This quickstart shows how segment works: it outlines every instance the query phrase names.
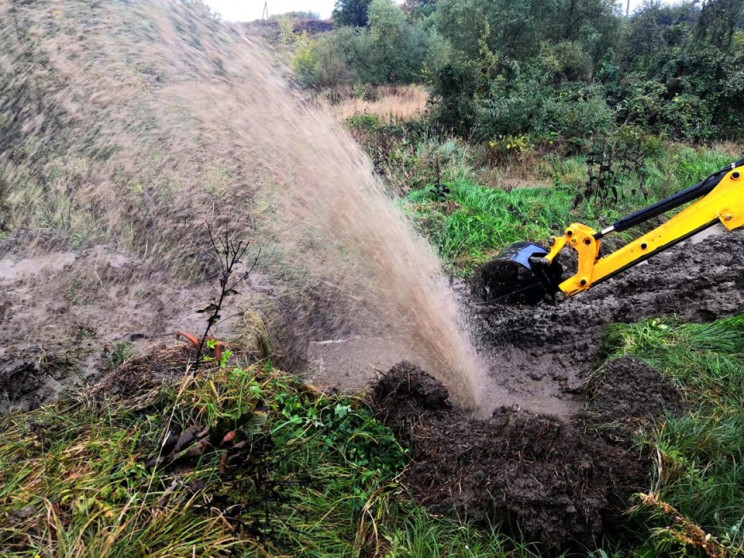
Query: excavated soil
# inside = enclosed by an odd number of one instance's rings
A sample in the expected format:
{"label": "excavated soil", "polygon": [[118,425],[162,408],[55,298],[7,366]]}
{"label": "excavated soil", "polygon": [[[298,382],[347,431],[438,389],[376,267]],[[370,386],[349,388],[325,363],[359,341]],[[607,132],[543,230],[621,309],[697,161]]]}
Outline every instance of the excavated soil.
{"label": "excavated soil", "polygon": [[579,415],[583,420],[592,423],[606,425],[612,423],[619,423],[619,429],[631,429],[635,426],[654,421],[666,412],[680,413],[685,407],[679,392],[669,379],[664,378],[658,371],[639,360],[632,357],[622,357],[608,363],[587,381],[584,390],[587,400],[585,407]]}
{"label": "excavated soil", "polygon": [[[571,421],[508,407],[500,407],[486,420],[469,419],[449,403],[447,393],[442,384],[414,365],[404,362],[395,366],[375,385],[372,398],[377,417],[413,446],[412,462],[407,469],[403,480],[415,498],[435,513],[452,514],[484,523],[500,525],[514,536],[540,542],[545,550],[564,550],[570,548],[595,548],[599,539],[626,510],[629,497],[634,493],[647,489],[649,468],[635,451],[624,445],[611,442],[578,420]],[[647,407],[633,404],[633,394],[623,388],[623,383],[644,365],[631,359],[619,359],[597,380],[589,404],[605,420],[647,421],[656,419],[663,412],[673,412],[679,396],[654,370],[645,370],[633,387],[652,387],[651,393],[643,400],[653,403]]]}
{"label": "excavated soil", "polygon": [[[596,370],[603,357],[602,329],[610,323],[633,321],[670,314],[683,321],[707,321],[744,311],[744,263],[733,255],[744,250],[744,233],[737,232],[692,239],[623,274],[561,303],[545,301],[537,306],[469,303],[472,321],[477,330],[481,355],[488,364],[489,385],[484,386],[481,415],[474,418],[452,406],[442,385],[415,366],[405,363],[395,366],[374,386],[373,403],[378,417],[413,445],[412,461],[404,479],[414,497],[434,511],[501,525],[514,535],[541,542],[545,549],[594,548],[600,537],[618,525],[632,493],[648,490],[650,467],[629,442],[638,429],[651,426],[666,413],[678,413],[685,407],[674,385],[654,369],[631,357],[617,359]],[[509,394],[505,405],[504,386]]]}
{"label": "excavated soil", "polygon": [[512,403],[536,413],[570,417],[580,409],[577,398],[585,381],[603,357],[602,330],[610,323],[631,323],[651,317],[674,316],[682,321],[705,322],[744,311],[744,259],[735,256],[744,252],[744,234],[741,230],[686,241],[627,271],[620,275],[560,303],[547,301],[537,305],[482,304],[468,299],[473,327],[477,333],[481,355],[487,367],[490,380],[482,395],[483,416],[489,416],[493,410],[504,403],[504,388],[511,397]]}

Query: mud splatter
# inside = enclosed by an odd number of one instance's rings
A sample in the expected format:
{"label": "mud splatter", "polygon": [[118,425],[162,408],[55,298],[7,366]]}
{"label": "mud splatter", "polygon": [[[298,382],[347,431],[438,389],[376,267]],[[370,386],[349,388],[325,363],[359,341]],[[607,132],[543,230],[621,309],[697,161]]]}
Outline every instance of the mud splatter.
{"label": "mud splatter", "polygon": [[[146,354],[175,342],[178,330],[201,332],[205,321],[195,312],[215,289],[213,284],[191,284],[176,280],[155,266],[107,245],[76,251],[54,251],[28,257],[12,240],[0,244],[0,336],[7,341],[0,347],[0,414],[12,410],[28,410],[55,398],[66,390],[76,390],[105,372],[112,364],[117,347],[133,354]],[[219,325],[215,333],[220,338],[234,337],[240,333],[240,322],[233,319]],[[246,301],[253,290],[247,286],[232,302],[237,309]]]}

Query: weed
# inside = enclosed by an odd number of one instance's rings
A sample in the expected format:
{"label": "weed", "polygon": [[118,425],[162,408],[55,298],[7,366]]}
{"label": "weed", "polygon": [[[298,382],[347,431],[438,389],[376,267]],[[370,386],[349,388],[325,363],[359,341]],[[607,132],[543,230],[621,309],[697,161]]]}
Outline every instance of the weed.
{"label": "weed", "polygon": [[[194,373],[198,371],[205,345],[208,341],[210,330],[220,320],[222,308],[226,298],[238,294],[235,288],[242,282],[248,278],[257,265],[261,251],[259,250],[250,268],[246,268],[237,278],[232,277],[246,252],[248,247],[243,241],[234,241],[231,237],[229,231],[225,230],[223,237],[215,238],[212,232],[211,226],[207,224],[208,235],[215,255],[218,259],[220,264],[219,284],[220,288],[219,295],[206,307],[197,312],[207,314],[207,324],[198,344],[195,360]],[[227,360],[232,352],[226,351],[223,355]],[[220,358],[219,365],[224,367],[225,361]],[[217,348],[216,344],[211,348]]]}
{"label": "weed", "polygon": [[[220,370],[208,377],[184,376],[181,386],[167,386],[132,405],[129,400],[76,404],[60,403],[3,421],[4,434],[0,449],[0,539],[5,556],[128,556],[221,555],[319,557],[376,555],[421,557],[456,555],[479,557],[534,555],[528,546],[504,540],[495,528],[485,534],[452,519],[433,517],[406,497],[395,480],[405,463],[407,452],[395,440],[389,430],[375,421],[362,399],[320,395],[262,362],[250,367]],[[225,430],[239,429],[247,443],[242,453],[210,445],[197,457],[180,459],[177,465],[148,468],[145,463],[159,453],[164,408],[174,408],[172,428],[182,430],[193,424],[208,425],[219,438]],[[231,458],[220,473],[220,463],[226,452]]]}
{"label": "weed", "polygon": [[111,349],[106,362],[106,368],[111,369],[116,368],[134,356],[134,350],[132,345],[129,341],[116,342]]}

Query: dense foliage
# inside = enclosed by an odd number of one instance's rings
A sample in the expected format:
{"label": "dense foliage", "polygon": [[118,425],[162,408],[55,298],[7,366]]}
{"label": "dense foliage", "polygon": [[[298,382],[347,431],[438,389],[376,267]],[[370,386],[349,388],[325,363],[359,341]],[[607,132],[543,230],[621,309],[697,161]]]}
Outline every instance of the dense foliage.
{"label": "dense foliage", "polygon": [[672,6],[648,1],[627,19],[619,11],[619,6],[611,0],[410,0],[401,8],[390,0],[339,0],[335,16],[339,28],[335,35],[307,42],[294,60],[299,77],[305,85],[324,88],[359,83],[383,84],[426,83],[433,89],[433,117],[440,128],[480,142],[502,135],[529,134],[532,138],[559,137],[576,141],[610,133],[620,126],[635,125],[645,132],[675,140],[700,141],[737,138],[744,107],[744,61],[743,0],[686,1]]}

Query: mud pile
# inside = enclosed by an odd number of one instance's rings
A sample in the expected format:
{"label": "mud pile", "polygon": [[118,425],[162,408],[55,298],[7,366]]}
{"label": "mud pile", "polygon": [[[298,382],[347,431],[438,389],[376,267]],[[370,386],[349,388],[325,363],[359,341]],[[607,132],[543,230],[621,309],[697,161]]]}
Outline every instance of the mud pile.
{"label": "mud pile", "polygon": [[[447,392],[440,383],[414,365],[402,363],[392,368],[375,386],[372,398],[377,417],[413,446],[412,462],[402,479],[415,498],[435,513],[452,514],[486,524],[501,524],[503,529],[515,536],[539,542],[548,550],[560,550],[572,547],[595,548],[599,538],[627,508],[628,499],[633,493],[647,489],[649,468],[632,448],[613,443],[595,433],[581,422],[540,415],[514,408],[500,407],[487,420],[470,420],[449,403]],[[621,359],[597,381],[590,402],[590,408],[603,410],[602,420],[624,419],[638,425],[655,419],[667,409],[666,402],[678,402],[678,395],[650,368],[640,383],[665,387],[651,391],[648,399],[659,403],[649,407],[629,405],[635,394],[622,393],[623,382],[643,365],[631,359]]]}
{"label": "mud pile", "polygon": [[680,395],[675,386],[655,369],[632,357],[622,357],[608,363],[589,379],[583,390],[588,399],[585,407],[579,415],[585,421],[602,424],[620,421],[625,429],[655,420],[666,412],[680,413],[685,406]]}

